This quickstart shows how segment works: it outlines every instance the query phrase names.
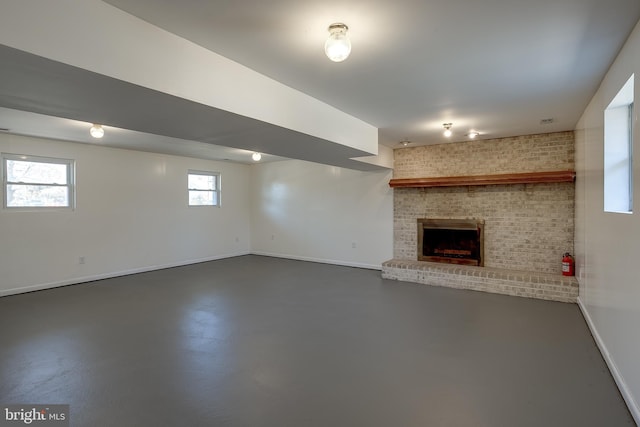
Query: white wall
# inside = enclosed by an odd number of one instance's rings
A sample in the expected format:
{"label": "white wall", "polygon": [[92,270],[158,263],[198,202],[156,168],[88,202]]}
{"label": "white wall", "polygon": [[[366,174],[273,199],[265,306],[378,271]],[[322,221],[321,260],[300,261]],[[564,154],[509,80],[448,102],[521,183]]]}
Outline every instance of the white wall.
{"label": "white wall", "polygon": [[251,183],[252,190],[251,245],[253,253],[377,269],[381,269],[381,263],[392,258],[393,242],[393,194],[388,185],[392,171],[378,172],[362,172],[294,160],[252,166]]}
{"label": "white wall", "polygon": [[[0,209],[0,295],[4,295],[116,275],[249,253],[250,166],[190,158],[148,153],[4,134],[0,133],[0,152],[76,159],[77,205],[75,211],[45,211],[19,212]],[[187,169],[209,170],[222,172],[222,204],[221,208],[187,207]],[[79,256],[85,256],[85,264],[79,264]]]}
{"label": "white wall", "polygon": [[[575,247],[577,258],[577,276],[580,283],[580,306],[637,423],[640,423],[640,337],[638,333],[640,322],[640,273],[637,266],[640,255],[640,210],[637,202],[640,198],[640,157],[636,156],[634,164],[634,198],[636,202],[635,211],[632,215],[604,212],[604,110],[633,73],[640,77],[640,23],[634,30],[585,111],[576,128],[576,222]],[[640,127],[637,122],[637,103],[634,124],[634,152],[640,154]],[[640,85],[635,85],[635,99],[640,101]]]}
{"label": "white wall", "polygon": [[[0,208],[0,296],[166,267],[226,257],[253,253],[379,269],[382,262],[392,257],[393,198],[388,183],[392,172],[363,172],[293,160],[247,166],[233,163],[157,154],[0,133],[0,152],[74,159],[76,163],[77,201],[75,211],[13,211]],[[222,172],[222,208],[191,208],[187,206],[186,177],[188,169],[208,170]],[[78,263],[81,256],[85,258],[85,264]]]}

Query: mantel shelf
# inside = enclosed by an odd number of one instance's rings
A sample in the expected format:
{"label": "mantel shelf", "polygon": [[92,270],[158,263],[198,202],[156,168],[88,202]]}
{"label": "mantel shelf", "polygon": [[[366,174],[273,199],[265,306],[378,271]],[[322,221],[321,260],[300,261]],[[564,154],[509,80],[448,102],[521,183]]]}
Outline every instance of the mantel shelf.
{"label": "mantel shelf", "polygon": [[567,170],[563,171],[556,171],[486,175],[459,176],[449,177],[416,178],[398,179],[390,179],[389,186],[393,188],[414,188],[437,187],[466,186],[491,185],[518,184],[549,183],[574,182],[575,178],[575,171]]}

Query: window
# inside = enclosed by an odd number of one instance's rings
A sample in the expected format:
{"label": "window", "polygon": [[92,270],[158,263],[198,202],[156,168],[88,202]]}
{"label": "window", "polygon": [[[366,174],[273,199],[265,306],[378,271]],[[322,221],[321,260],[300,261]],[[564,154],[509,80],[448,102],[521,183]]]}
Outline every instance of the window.
{"label": "window", "polygon": [[2,154],[3,172],[4,207],[9,209],[16,208],[72,208],[74,204],[74,160],[48,158],[23,155]]}
{"label": "window", "polygon": [[605,111],[604,171],[604,208],[605,212],[633,213],[633,134],[634,112],[634,76],[632,75],[608,106]]}
{"label": "window", "polygon": [[196,171],[190,170],[188,173],[188,182],[189,206],[220,206],[220,174],[213,172]]}

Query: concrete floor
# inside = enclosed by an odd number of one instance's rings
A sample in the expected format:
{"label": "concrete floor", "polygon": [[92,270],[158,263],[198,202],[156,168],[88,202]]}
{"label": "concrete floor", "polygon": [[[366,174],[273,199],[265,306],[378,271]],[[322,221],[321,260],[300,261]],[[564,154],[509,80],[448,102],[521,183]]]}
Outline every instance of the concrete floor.
{"label": "concrete floor", "polygon": [[376,271],[254,256],[246,256],[20,295],[0,298],[0,404],[19,403],[71,404],[71,426],[349,426],[384,427],[441,426],[630,426],[635,425],[576,305],[382,280]]}

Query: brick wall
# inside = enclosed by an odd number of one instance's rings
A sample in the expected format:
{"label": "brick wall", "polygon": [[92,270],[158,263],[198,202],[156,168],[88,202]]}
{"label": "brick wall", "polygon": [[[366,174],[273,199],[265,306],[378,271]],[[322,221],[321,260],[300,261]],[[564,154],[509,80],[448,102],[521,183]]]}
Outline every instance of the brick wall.
{"label": "brick wall", "polygon": [[[413,260],[417,259],[416,218],[473,218],[485,220],[485,266],[497,268],[559,274],[562,254],[567,251],[573,252],[574,216],[574,183],[560,183],[556,184],[529,184],[432,188],[398,188],[394,190],[394,259]],[[572,131],[479,141],[474,141],[399,149],[395,150],[394,178],[409,178],[568,170],[574,170],[574,136]]]}
{"label": "brick wall", "polygon": [[574,132],[558,132],[497,139],[472,141],[398,149],[394,150],[394,178],[409,178],[491,174],[564,170],[574,170]]}

